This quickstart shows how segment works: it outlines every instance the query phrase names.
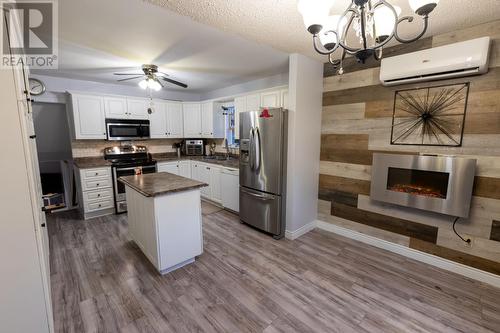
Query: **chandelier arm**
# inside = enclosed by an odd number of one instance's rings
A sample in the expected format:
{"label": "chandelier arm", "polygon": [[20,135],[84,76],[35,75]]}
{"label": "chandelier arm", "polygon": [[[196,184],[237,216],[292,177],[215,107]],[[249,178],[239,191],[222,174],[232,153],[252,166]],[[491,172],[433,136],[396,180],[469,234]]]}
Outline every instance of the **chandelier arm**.
{"label": "chandelier arm", "polygon": [[395,21],[394,28],[391,34],[383,41],[379,43],[377,43],[371,48],[375,50],[376,50],[381,48],[391,41],[394,37],[395,37],[397,28],[398,20],[398,15],[394,7],[389,3],[385,0],[379,0],[373,7],[373,12],[375,11],[377,7],[381,6],[385,6],[390,9],[394,16]]}
{"label": "chandelier arm", "polygon": [[[321,41],[320,40],[319,44],[321,44],[321,50],[318,46],[318,43],[317,41],[319,38],[317,34],[314,34],[313,37],[313,46],[316,52],[317,52],[323,55],[329,55],[336,51],[337,50],[339,46],[339,43],[336,43],[334,47],[330,50],[326,49],[321,43]],[[327,33],[332,33],[336,35],[338,41],[338,35],[336,31],[331,30],[326,32]]]}
{"label": "chandelier arm", "polygon": [[348,8],[342,15],[339,20],[339,22],[337,30],[339,30],[340,26],[340,24],[344,18],[346,18],[349,13],[351,13],[352,14],[348,21],[348,24],[346,24],[342,32],[339,37],[338,42],[340,46],[341,47],[346,50],[349,54],[354,54],[362,49],[360,48],[353,48],[348,46],[346,40],[346,32],[350,29],[355,16],[359,15],[359,12],[353,8]]}
{"label": "chandelier arm", "polygon": [[365,7],[364,5],[359,8],[361,8],[360,19],[361,28],[362,46],[362,50],[366,50],[367,48],[366,28],[365,13]]}
{"label": "chandelier arm", "polygon": [[426,32],[428,28],[429,24],[428,20],[430,16],[426,15],[423,18],[424,26],[423,24],[423,29],[420,33],[420,34],[413,38],[409,39],[405,39],[400,37],[398,33],[398,28],[400,23],[407,21],[410,23],[415,19],[411,16],[402,17],[397,23],[395,28],[394,35],[395,39],[401,43],[411,43],[416,41],[422,37]]}

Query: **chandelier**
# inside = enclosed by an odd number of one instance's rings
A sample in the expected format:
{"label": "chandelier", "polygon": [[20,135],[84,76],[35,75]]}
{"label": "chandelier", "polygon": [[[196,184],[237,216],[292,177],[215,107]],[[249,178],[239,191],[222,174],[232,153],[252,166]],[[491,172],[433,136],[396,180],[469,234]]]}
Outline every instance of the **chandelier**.
{"label": "chandelier", "polygon": [[[382,56],[382,48],[393,39],[401,43],[411,43],[416,41],[424,35],[428,27],[429,15],[436,7],[440,0],[408,0],[411,8],[423,21],[421,32],[412,38],[401,37],[398,31],[400,24],[404,22],[410,23],[414,21],[414,16],[401,16],[401,9],[385,0],[351,0],[351,3],[342,15],[328,16],[335,0],[298,0],[298,9],[302,16],[307,29],[313,36],[313,47],[319,53],[327,56],[330,63],[336,67],[340,67],[339,74],[343,73],[342,62],[346,55],[353,55],[361,63],[365,63],[367,59],[373,56],[376,60],[380,60]],[[342,54],[339,60],[334,59],[333,54],[338,48],[342,48]],[[347,40],[348,35],[353,35],[357,45],[351,45]]]}

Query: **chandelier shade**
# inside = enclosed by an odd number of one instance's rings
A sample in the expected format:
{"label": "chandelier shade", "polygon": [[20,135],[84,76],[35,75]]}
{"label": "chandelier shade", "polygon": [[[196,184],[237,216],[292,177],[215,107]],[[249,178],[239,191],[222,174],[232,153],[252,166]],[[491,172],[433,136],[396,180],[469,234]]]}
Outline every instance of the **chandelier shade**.
{"label": "chandelier shade", "polygon": [[[359,62],[365,63],[367,59],[373,56],[376,60],[380,60],[382,56],[382,48],[393,39],[401,43],[411,43],[421,38],[428,29],[429,14],[436,8],[439,0],[408,0],[410,6],[423,22],[420,32],[414,37],[407,39],[400,36],[398,30],[400,24],[409,24],[415,21],[414,16],[402,16],[401,8],[392,4],[387,0],[353,0],[344,12],[340,15],[329,15],[335,0],[298,0],[298,10],[302,15],[306,29],[313,35],[313,47],[320,54],[327,55],[330,63],[337,67],[342,67],[342,61],[347,54],[355,56]],[[332,55],[339,47],[342,51],[341,59],[336,61]]]}

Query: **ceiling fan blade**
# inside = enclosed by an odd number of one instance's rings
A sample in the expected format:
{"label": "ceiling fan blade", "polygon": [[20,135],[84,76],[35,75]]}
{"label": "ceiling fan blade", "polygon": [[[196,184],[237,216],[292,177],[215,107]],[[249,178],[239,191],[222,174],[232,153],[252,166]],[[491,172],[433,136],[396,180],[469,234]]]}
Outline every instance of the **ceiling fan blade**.
{"label": "ceiling fan blade", "polygon": [[130,75],[128,76],[133,75],[144,75],[144,73],[112,73],[115,75]]}
{"label": "ceiling fan blade", "polygon": [[169,76],[169,75],[163,72],[159,72],[156,74],[161,74],[163,76]]}
{"label": "ceiling fan blade", "polygon": [[116,80],[119,82],[131,80],[141,78],[145,75],[140,75],[138,76],[137,76],[129,78],[122,79]]}
{"label": "ceiling fan blade", "polygon": [[189,86],[185,84],[178,81],[173,80],[168,78],[162,77],[161,78],[161,79],[167,82],[177,85],[181,87],[186,88]]}

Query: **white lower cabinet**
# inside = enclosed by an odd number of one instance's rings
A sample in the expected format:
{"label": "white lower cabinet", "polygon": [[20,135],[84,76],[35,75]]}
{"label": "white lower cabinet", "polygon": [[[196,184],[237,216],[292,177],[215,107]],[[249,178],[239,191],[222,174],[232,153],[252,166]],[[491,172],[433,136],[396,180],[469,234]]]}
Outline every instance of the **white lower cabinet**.
{"label": "white lower cabinet", "polygon": [[[204,198],[220,204],[238,213],[239,193],[239,169],[225,168],[215,164],[208,163],[192,160],[182,160],[180,161],[159,162],[157,165],[158,172],[167,172],[196,180],[202,182],[207,183],[209,186],[201,188],[201,196]],[[228,182],[226,173],[231,174]]]}
{"label": "white lower cabinet", "polygon": [[157,171],[160,172],[166,172],[178,175],[184,177],[188,178],[192,178],[191,171],[191,161],[187,160],[181,160],[183,161],[163,162],[159,162],[157,165]]}
{"label": "white lower cabinet", "polygon": [[86,219],[111,214],[114,212],[114,197],[112,180],[110,167],[99,167],[101,168],[76,169],[77,182],[79,186],[78,193],[81,215]]}

